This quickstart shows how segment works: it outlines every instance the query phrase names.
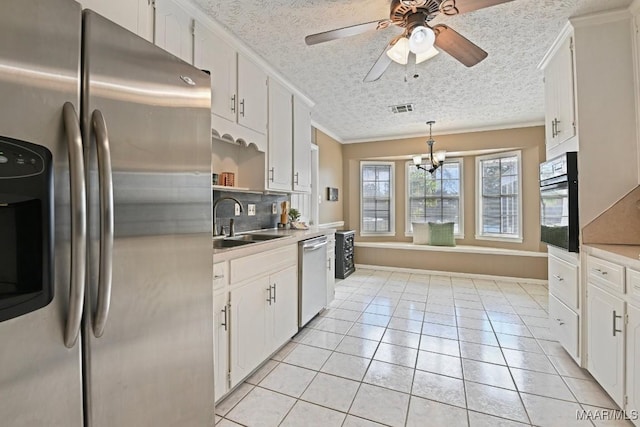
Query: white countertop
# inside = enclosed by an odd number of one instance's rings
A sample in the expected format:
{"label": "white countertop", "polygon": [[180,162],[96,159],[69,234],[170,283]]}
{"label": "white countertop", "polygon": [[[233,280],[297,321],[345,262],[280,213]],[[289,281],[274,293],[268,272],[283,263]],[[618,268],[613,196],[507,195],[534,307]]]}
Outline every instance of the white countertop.
{"label": "white countertop", "polygon": [[[271,229],[256,231],[251,233],[263,235],[276,235],[285,237],[271,240],[261,241],[254,243],[227,248],[213,248],[213,258],[214,262],[219,262],[278,248],[290,244],[295,244],[300,241],[324,235],[329,235],[335,233],[337,229],[329,228],[325,228],[311,227],[307,230],[279,229]],[[214,240],[219,239],[223,237],[215,237]]]}

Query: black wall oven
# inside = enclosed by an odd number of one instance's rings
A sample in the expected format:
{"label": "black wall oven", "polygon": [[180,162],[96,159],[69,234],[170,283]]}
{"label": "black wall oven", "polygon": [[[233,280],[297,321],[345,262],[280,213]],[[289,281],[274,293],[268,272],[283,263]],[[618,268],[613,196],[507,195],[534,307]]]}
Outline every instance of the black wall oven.
{"label": "black wall oven", "polygon": [[560,156],[540,164],[540,192],[541,214],[541,241],[550,245],[572,252],[579,252],[578,185],[577,152],[568,152]]}

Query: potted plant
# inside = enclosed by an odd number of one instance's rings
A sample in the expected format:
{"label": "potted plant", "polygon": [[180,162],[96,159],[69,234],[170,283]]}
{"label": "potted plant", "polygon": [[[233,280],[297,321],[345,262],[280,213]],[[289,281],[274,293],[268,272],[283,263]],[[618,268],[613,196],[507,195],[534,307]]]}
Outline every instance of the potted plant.
{"label": "potted plant", "polygon": [[300,217],[301,216],[300,212],[296,209],[295,208],[291,208],[288,213],[290,223],[296,223]]}

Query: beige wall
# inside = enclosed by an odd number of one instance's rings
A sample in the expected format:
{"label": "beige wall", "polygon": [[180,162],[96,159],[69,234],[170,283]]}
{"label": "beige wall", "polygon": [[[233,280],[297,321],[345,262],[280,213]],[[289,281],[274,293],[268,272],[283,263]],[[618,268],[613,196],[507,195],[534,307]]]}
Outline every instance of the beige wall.
{"label": "beige wall", "polygon": [[[344,183],[344,209],[345,227],[356,230],[357,240],[364,241],[411,241],[411,237],[405,237],[405,163],[411,155],[427,152],[426,137],[342,145]],[[545,159],[544,126],[435,136],[436,144],[435,149],[450,152],[468,152],[475,150],[522,149],[523,235],[523,243],[509,243],[475,239],[475,182],[476,178],[475,165],[475,158],[472,154],[464,156],[463,192],[464,204],[464,239],[458,240],[456,244],[498,247],[502,248],[537,251],[545,251],[545,245],[540,244],[539,193],[538,171],[539,165]],[[395,237],[359,237],[359,227],[360,161],[364,159],[382,159],[406,155],[406,159],[396,160],[395,202]],[[529,277],[541,277],[537,273]]]}
{"label": "beige wall", "polygon": [[[343,183],[343,171],[342,164],[343,162],[342,145],[319,130],[315,130],[316,134],[316,142],[319,148],[319,193],[321,197],[321,202],[319,205],[319,223],[322,224],[344,221],[343,209],[346,193]],[[339,196],[337,201],[327,201],[327,187],[331,187],[338,188]]]}

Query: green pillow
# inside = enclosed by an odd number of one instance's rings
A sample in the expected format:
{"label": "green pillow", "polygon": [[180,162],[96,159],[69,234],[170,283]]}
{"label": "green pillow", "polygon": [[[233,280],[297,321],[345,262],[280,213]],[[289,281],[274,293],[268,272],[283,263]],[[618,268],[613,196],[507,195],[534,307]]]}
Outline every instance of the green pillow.
{"label": "green pillow", "polygon": [[440,223],[435,223],[429,222],[430,238],[430,245],[437,246],[454,246],[456,245],[454,237],[454,222]]}

